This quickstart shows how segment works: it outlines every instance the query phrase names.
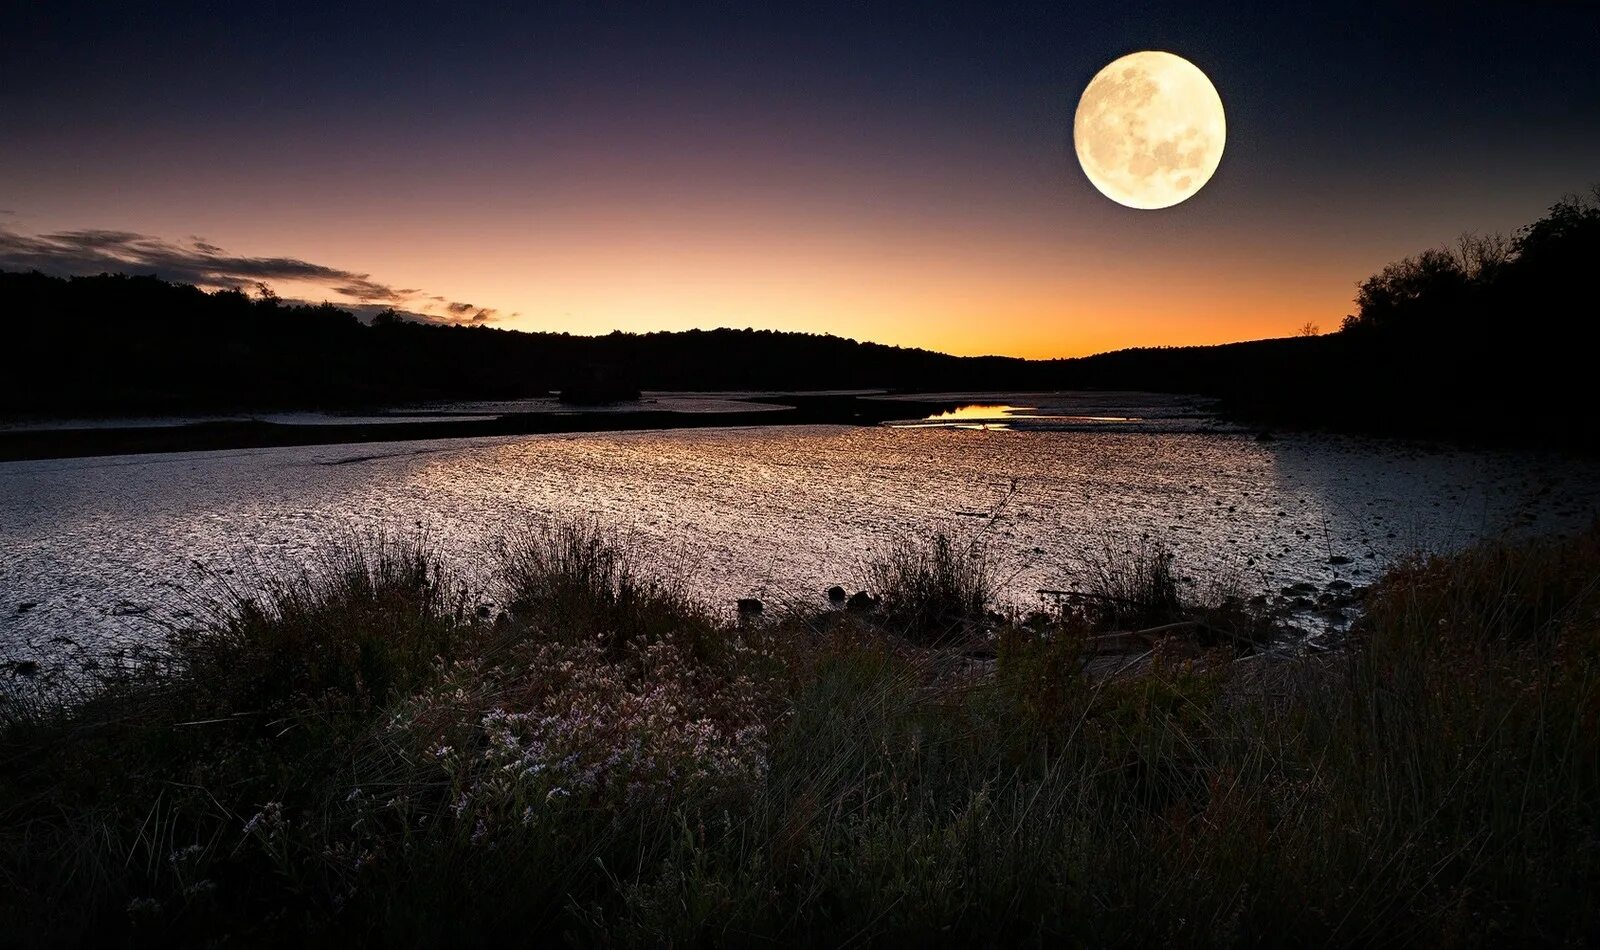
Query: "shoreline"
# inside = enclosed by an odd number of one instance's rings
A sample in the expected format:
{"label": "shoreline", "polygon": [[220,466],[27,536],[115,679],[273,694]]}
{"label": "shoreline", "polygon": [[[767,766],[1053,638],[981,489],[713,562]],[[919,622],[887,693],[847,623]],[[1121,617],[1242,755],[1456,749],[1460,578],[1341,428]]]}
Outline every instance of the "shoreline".
{"label": "shoreline", "polygon": [[884,399],[873,396],[827,394],[748,398],[753,402],[782,408],[738,411],[693,412],[666,410],[504,413],[492,418],[345,424],[292,424],[250,420],[207,421],[175,426],[121,427],[0,431],[0,462],[120,455],[484,437],[749,426],[834,425],[875,425],[885,422],[917,418],[952,409],[959,401],[950,399]]}
{"label": "shoreline", "polygon": [[[171,637],[164,657],[96,666],[58,695],[38,664],[14,664],[0,698],[0,751],[17,767],[0,773],[0,873],[19,885],[0,897],[0,932],[14,942],[123,944],[156,934],[172,944],[323,942],[354,932],[385,943],[502,943],[502,935],[598,944],[713,944],[733,931],[777,944],[823,943],[842,928],[888,942],[1134,944],[1219,942],[1215,921],[1239,920],[1237,934],[1296,933],[1312,944],[1348,942],[1345,922],[1434,945],[1475,927],[1518,941],[1582,943],[1597,918],[1587,895],[1600,858],[1583,834],[1600,816],[1600,773],[1591,724],[1600,683],[1599,528],[1570,537],[1494,543],[1391,568],[1367,594],[1361,632],[1337,652],[1255,662],[1271,619],[1226,594],[1183,597],[1168,552],[1149,546],[1106,556],[1084,601],[1024,617],[993,614],[991,569],[983,551],[936,536],[881,551],[856,594],[839,587],[827,609],[770,612],[749,600],[734,619],[708,610],[638,565],[612,528],[571,520],[524,532],[500,552],[492,601],[480,601],[421,539],[390,538],[330,547],[260,595],[242,594]],[[879,910],[909,896],[915,906],[889,920]]]}

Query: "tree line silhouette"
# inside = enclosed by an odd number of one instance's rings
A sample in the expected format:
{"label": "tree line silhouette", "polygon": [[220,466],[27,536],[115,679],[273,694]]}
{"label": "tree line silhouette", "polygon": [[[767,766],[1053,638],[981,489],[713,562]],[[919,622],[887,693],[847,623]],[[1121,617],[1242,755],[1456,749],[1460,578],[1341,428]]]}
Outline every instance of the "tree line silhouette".
{"label": "tree line silhouette", "polygon": [[1206,393],[1223,398],[1235,410],[1269,423],[1493,441],[1516,440],[1600,448],[1600,427],[1589,407],[1595,402],[1583,377],[1596,360],[1588,341],[1600,294],[1600,189],[1589,196],[1562,198],[1544,217],[1509,236],[1464,235],[1454,246],[1431,249],[1391,264],[1358,285],[1355,310],[1335,333],[1210,347],[1122,351],[1079,360],[1069,374],[1077,385],[1134,387]]}
{"label": "tree line silhouette", "polygon": [[13,416],[373,407],[432,400],[501,399],[543,395],[551,391],[892,389],[905,390],[1141,389],[1210,395],[1262,423],[1493,440],[1528,439],[1600,445],[1600,432],[1578,383],[1595,359],[1588,347],[1600,257],[1600,190],[1591,196],[1566,198],[1513,236],[1475,236],[1392,263],[1357,286],[1356,309],[1336,332],[1215,346],[1130,349],[1084,358],[1039,361],[1000,357],[961,357],[815,334],[737,329],[586,336],[414,323],[386,311],[367,324],[338,306],[285,303],[266,291],[254,297],[237,290],[208,291],[147,276],[107,275],[72,277],[0,272],[0,332],[7,372],[0,374],[0,414]]}
{"label": "tree line silhouette", "polygon": [[147,276],[107,275],[59,278],[39,273],[0,273],[0,332],[8,371],[0,376],[0,414],[119,414],[255,409],[372,407],[427,400],[508,399],[578,388],[763,389],[909,388],[947,377],[958,384],[1004,385],[1020,359],[974,359],[813,334],[731,329],[639,334],[617,332],[597,337],[415,323],[386,310],[368,324],[337,306],[285,303],[269,293],[253,297],[235,289],[212,292]]}

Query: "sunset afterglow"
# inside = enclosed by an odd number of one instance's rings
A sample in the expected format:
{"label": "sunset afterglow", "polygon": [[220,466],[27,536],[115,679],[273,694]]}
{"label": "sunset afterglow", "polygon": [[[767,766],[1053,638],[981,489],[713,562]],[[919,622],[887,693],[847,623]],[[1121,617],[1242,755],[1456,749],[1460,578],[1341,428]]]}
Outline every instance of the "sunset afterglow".
{"label": "sunset afterglow", "polygon": [[[280,296],[364,307],[393,306],[434,319],[583,334],[728,326],[799,330],[965,354],[1065,357],[1130,346],[1197,344],[1289,335],[1308,322],[1332,330],[1350,309],[1355,281],[1398,255],[1474,230],[1511,229],[1593,174],[1594,125],[1561,103],[1577,92],[1561,75],[1544,76],[1551,93],[1512,100],[1462,56],[1421,71],[1385,56],[1383,30],[1324,48],[1318,77],[1299,69],[1305,17],[1277,12],[1234,23],[1179,10],[1150,36],[1138,16],[1040,6],[986,14],[980,6],[942,15],[856,9],[824,24],[798,12],[669,15],[584,11],[365,20],[352,10],[310,9],[292,41],[251,43],[210,20],[186,24],[199,64],[155,41],[132,10],[84,20],[92,35],[60,63],[52,45],[16,44],[2,67],[6,124],[0,152],[0,268],[38,265],[6,250],[20,238],[106,229],[246,258],[295,259],[382,285],[377,295],[339,279],[266,278]],[[1136,215],[1103,199],[1076,166],[1071,124],[1079,93],[1116,50],[1142,46],[1188,54],[1229,102],[1228,159],[1202,191],[1178,207]],[[1439,81],[1507,108],[1430,114],[1400,135],[1386,124],[1394,107],[1417,109]],[[1516,64],[1538,60],[1533,37],[1501,31],[1496,40]],[[388,48],[425,51],[401,68]],[[133,264],[130,272],[170,273],[160,264]],[[449,51],[473,48],[468,69]],[[365,35],[353,51],[340,38]]]}
{"label": "sunset afterglow", "polygon": [[1600,416],[1588,413],[1600,227],[1600,7],[1590,2],[1204,4],[1189,0],[674,0],[622,1],[42,0],[0,17],[0,934],[2,946],[927,947],[1591,946],[1599,934]]}

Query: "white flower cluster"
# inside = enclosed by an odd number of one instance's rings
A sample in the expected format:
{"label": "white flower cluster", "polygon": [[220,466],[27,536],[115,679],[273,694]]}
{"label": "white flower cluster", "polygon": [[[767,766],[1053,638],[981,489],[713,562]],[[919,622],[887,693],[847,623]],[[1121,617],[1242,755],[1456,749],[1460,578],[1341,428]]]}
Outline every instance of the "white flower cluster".
{"label": "white flower cluster", "polygon": [[450,779],[449,809],[456,819],[471,823],[473,843],[491,843],[498,829],[535,824],[548,809],[577,807],[596,809],[667,805],[686,796],[738,795],[763,782],[768,765],[762,681],[741,668],[757,653],[741,645],[715,664],[694,658],[693,651],[668,640],[628,648],[621,657],[610,655],[598,640],[528,642],[513,659],[488,669],[470,661],[454,664],[438,687],[416,698],[411,708],[391,721],[390,729],[409,733],[426,760],[438,762]]}

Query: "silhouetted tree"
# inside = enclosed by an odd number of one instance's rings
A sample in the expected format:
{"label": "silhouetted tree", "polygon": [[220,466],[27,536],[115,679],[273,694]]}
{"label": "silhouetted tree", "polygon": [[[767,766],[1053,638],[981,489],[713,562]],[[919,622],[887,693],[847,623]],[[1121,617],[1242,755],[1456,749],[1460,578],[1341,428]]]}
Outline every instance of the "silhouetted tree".
{"label": "silhouetted tree", "polygon": [[1435,248],[1391,264],[1359,285],[1356,299],[1358,310],[1355,320],[1343,328],[1350,331],[1417,330],[1437,316],[1446,314],[1463,300],[1471,280],[1454,255],[1445,249]]}

